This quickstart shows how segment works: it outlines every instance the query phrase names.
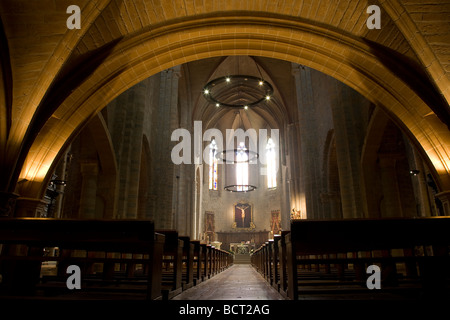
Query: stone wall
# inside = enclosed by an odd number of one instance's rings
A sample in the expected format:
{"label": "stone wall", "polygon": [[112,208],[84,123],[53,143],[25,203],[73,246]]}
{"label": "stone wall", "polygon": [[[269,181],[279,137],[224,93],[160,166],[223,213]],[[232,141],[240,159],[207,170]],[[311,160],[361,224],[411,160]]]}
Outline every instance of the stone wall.
{"label": "stone wall", "polygon": [[[312,219],[436,215],[440,213],[435,203],[433,191],[426,179],[427,174],[433,174],[409,135],[404,133],[389,116],[348,86],[318,71],[299,65],[289,64],[291,73],[286,74],[286,62],[274,77],[283,81],[277,100],[279,110],[286,110],[285,118],[280,121],[280,135],[279,166],[276,189],[268,189],[265,175],[256,174],[258,189],[247,193],[231,193],[224,190],[227,172],[224,164],[219,165],[219,186],[217,192],[208,188],[209,167],[207,163],[174,165],[171,159],[171,151],[176,142],[171,141],[171,133],[178,128],[187,128],[192,134],[196,103],[204,76],[213,64],[210,60],[202,73],[185,66],[171,68],[144,80],[120,95],[84,127],[73,141],[55,172],[66,170],[67,184],[57,216],[84,218],[134,218],[154,220],[157,228],[177,229],[180,234],[204,240],[206,212],[214,213],[214,232],[240,232],[234,228],[234,205],[239,202],[252,203],[254,231],[271,231],[272,212],[280,212],[282,229],[288,229],[291,209],[299,210],[301,218]],[[258,129],[267,128],[273,119],[266,115],[259,122]],[[416,177],[410,174],[410,169],[417,169],[422,173]],[[266,65],[276,66],[276,61],[265,61]]]}

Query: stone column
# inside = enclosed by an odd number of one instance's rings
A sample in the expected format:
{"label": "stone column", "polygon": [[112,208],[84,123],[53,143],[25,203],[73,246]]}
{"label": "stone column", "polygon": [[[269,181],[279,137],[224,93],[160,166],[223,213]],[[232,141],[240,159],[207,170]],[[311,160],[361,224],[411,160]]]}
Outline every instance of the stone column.
{"label": "stone column", "polygon": [[448,190],[436,194],[436,197],[440,200],[442,204],[443,214],[446,216],[450,216],[450,191]]}
{"label": "stone column", "polygon": [[428,189],[426,182],[424,166],[423,161],[419,153],[416,148],[412,147],[413,154],[414,168],[420,171],[418,175],[414,178],[417,178],[417,190],[416,192],[419,199],[420,209],[420,215],[425,217],[427,216],[431,216],[431,205],[429,200]]}
{"label": "stone column", "polygon": [[361,108],[364,98],[360,96],[350,88],[338,82],[336,86],[337,92],[337,99],[332,102],[332,113],[335,133],[336,153],[338,167],[342,208],[343,218],[357,218],[362,217],[363,213],[362,197],[361,192],[361,176],[360,161],[362,145],[365,132],[356,124],[361,123]]}
{"label": "stone column", "polygon": [[[194,216],[190,199],[193,195],[192,190],[192,181],[191,172],[187,170],[188,165],[184,164],[176,165],[172,164],[174,172],[174,190],[172,203],[174,215],[175,226],[181,235],[186,235],[195,238],[195,234],[193,232]],[[191,112],[188,112],[188,107],[187,102],[180,111],[180,115],[178,115],[178,91],[181,74],[180,65],[167,70],[171,72],[170,98],[169,102],[170,110],[170,136],[174,129],[183,128],[190,129],[192,125]],[[170,147],[174,146],[174,142],[170,142]]]}
{"label": "stone column", "polygon": [[381,182],[382,188],[383,198],[382,202],[383,208],[382,212],[384,217],[402,217],[403,215],[401,201],[400,196],[400,192],[397,180],[397,173],[396,168],[397,156],[390,154],[385,155],[379,155],[379,162]]}
{"label": "stone column", "polygon": [[290,218],[291,204],[290,193],[289,189],[290,185],[286,172],[287,172],[287,167],[281,164],[280,160],[280,167],[279,172],[281,176],[281,226],[282,230],[290,230]]}
{"label": "stone column", "polygon": [[324,218],[329,219],[340,219],[342,218],[341,207],[341,199],[339,194],[335,192],[322,192],[320,195],[322,201],[327,209],[329,209],[325,211],[328,213]]}
{"label": "stone column", "polygon": [[0,192],[0,217],[13,217],[15,212],[16,202],[19,195],[14,193],[2,192]]}
{"label": "stone column", "polygon": [[154,159],[152,193],[156,196],[154,206],[152,209],[155,222],[157,228],[174,228],[183,223],[183,220],[177,221],[179,217],[177,212],[179,207],[177,203],[179,199],[176,187],[177,181],[175,167],[171,159],[171,150],[175,143],[171,141],[171,133],[179,126],[178,117],[178,94],[179,66],[166,70],[158,74],[160,81],[158,105],[156,106],[152,123],[155,128],[154,135],[152,138],[152,142],[154,153]]}
{"label": "stone column", "polygon": [[[56,200],[54,211],[54,218],[61,218],[61,214],[63,203],[63,199],[65,187],[64,183],[57,185],[56,190],[59,194]],[[58,180],[60,180],[65,181],[66,179],[67,157],[70,150],[70,146],[65,152],[62,159],[61,164],[57,167],[56,172]]]}
{"label": "stone column", "polygon": [[287,145],[288,154],[286,157],[288,165],[288,173],[285,177],[286,183],[287,184],[286,189],[290,195],[290,207],[288,209],[288,216],[290,219],[290,213],[292,209],[299,210],[306,216],[305,189],[302,171],[301,155],[300,148],[301,150],[299,135],[299,122],[288,124]]}
{"label": "stone column", "polygon": [[322,216],[319,194],[320,187],[321,171],[319,158],[321,154],[320,148],[317,144],[317,140],[316,135],[319,122],[318,115],[314,106],[312,82],[310,69],[303,66],[294,66],[292,72],[294,76],[295,80],[297,95],[297,99],[298,117],[299,121],[298,125],[300,148],[300,157],[294,160],[298,163],[300,158],[301,163],[301,183],[304,188],[304,197],[306,204],[306,213],[309,218],[321,218]]}
{"label": "stone column", "polygon": [[135,108],[129,124],[127,127],[130,128],[128,132],[128,138],[127,142],[128,146],[128,157],[126,166],[121,167],[121,170],[126,170],[126,199],[121,216],[128,219],[136,219],[138,214],[139,191],[139,187],[142,153],[142,141],[146,94],[147,86],[143,82],[134,87],[133,99],[130,103],[130,107]]}
{"label": "stone column", "polygon": [[201,239],[202,226],[201,217],[203,198],[203,184],[201,183],[202,179],[203,169],[203,164],[197,165],[199,164],[193,166],[195,167],[194,171],[194,179],[195,183],[194,192],[194,212],[193,228],[192,232],[194,239]]}
{"label": "stone column", "polygon": [[117,217],[122,218],[135,219],[138,215],[139,189],[139,184],[142,154],[142,145],[146,104],[147,98],[149,94],[148,89],[148,81],[144,80],[120,95],[115,101],[113,114],[112,137],[117,160],[119,181],[118,188],[117,211]]}
{"label": "stone column", "polygon": [[80,200],[79,213],[78,217],[82,219],[103,218],[101,217],[96,217],[95,208],[96,204],[97,188],[97,182],[99,170],[97,162],[85,162],[81,164],[81,168],[82,182]]}

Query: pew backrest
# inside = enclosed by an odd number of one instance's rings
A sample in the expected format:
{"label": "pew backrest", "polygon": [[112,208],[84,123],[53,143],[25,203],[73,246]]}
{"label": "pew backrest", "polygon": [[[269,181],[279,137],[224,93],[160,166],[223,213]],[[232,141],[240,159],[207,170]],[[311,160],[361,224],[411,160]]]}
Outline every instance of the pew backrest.
{"label": "pew backrest", "polygon": [[155,240],[154,225],[152,221],[144,220],[86,220],[64,219],[38,218],[0,218],[0,243],[7,244],[26,244],[32,246],[58,246],[68,249],[108,250],[115,251],[140,252]]}
{"label": "pew backrest", "polygon": [[288,235],[290,242],[295,243],[296,253],[309,254],[336,253],[345,251],[349,252],[354,251],[377,250],[412,247],[415,246],[428,245],[437,247],[448,246],[450,243],[450,217],[433,217],[429,218],[403,218],[381,219],[359,219],[337,220],[293,220],[291,224],[291,231]]}

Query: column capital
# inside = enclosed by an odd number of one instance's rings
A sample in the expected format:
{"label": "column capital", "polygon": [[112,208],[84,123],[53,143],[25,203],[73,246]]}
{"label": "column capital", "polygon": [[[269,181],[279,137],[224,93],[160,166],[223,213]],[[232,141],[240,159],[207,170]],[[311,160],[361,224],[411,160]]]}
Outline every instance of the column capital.
{"label": "column capital", "polygon": [[172,73],[173,77],[174,75],[176,78],[180,78],[181,76],[181,70],[180,65],[167,69]]}
{"label": "column capital", "polygon": [[304,71],[305,66],[301,65],[298,65],[292,64],[291,74],[294,76],[300,75],[300,73],[303,69]]}

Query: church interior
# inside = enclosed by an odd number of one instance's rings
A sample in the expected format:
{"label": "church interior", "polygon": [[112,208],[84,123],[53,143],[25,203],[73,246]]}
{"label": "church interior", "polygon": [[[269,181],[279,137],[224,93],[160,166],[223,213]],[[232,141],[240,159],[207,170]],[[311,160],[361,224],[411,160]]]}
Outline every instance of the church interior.
{"label": "church interior", "polygon": [[[105,297],[109,299],[189,299],[189,293],[234,268],[248,267],[281,299],[400,299],[450,297],[450,105],[450,2],[433,0],[351,1],[103,0],[45,1],[5,0],[0,5],[0,296],[14,298]],[[380,270],[381,290],[369,290],[369,265]],[[76,278],[70,289],[68,266],[79,266],[82,290]],[[370,4],[379,9],[380,27],[370,27]]]}

